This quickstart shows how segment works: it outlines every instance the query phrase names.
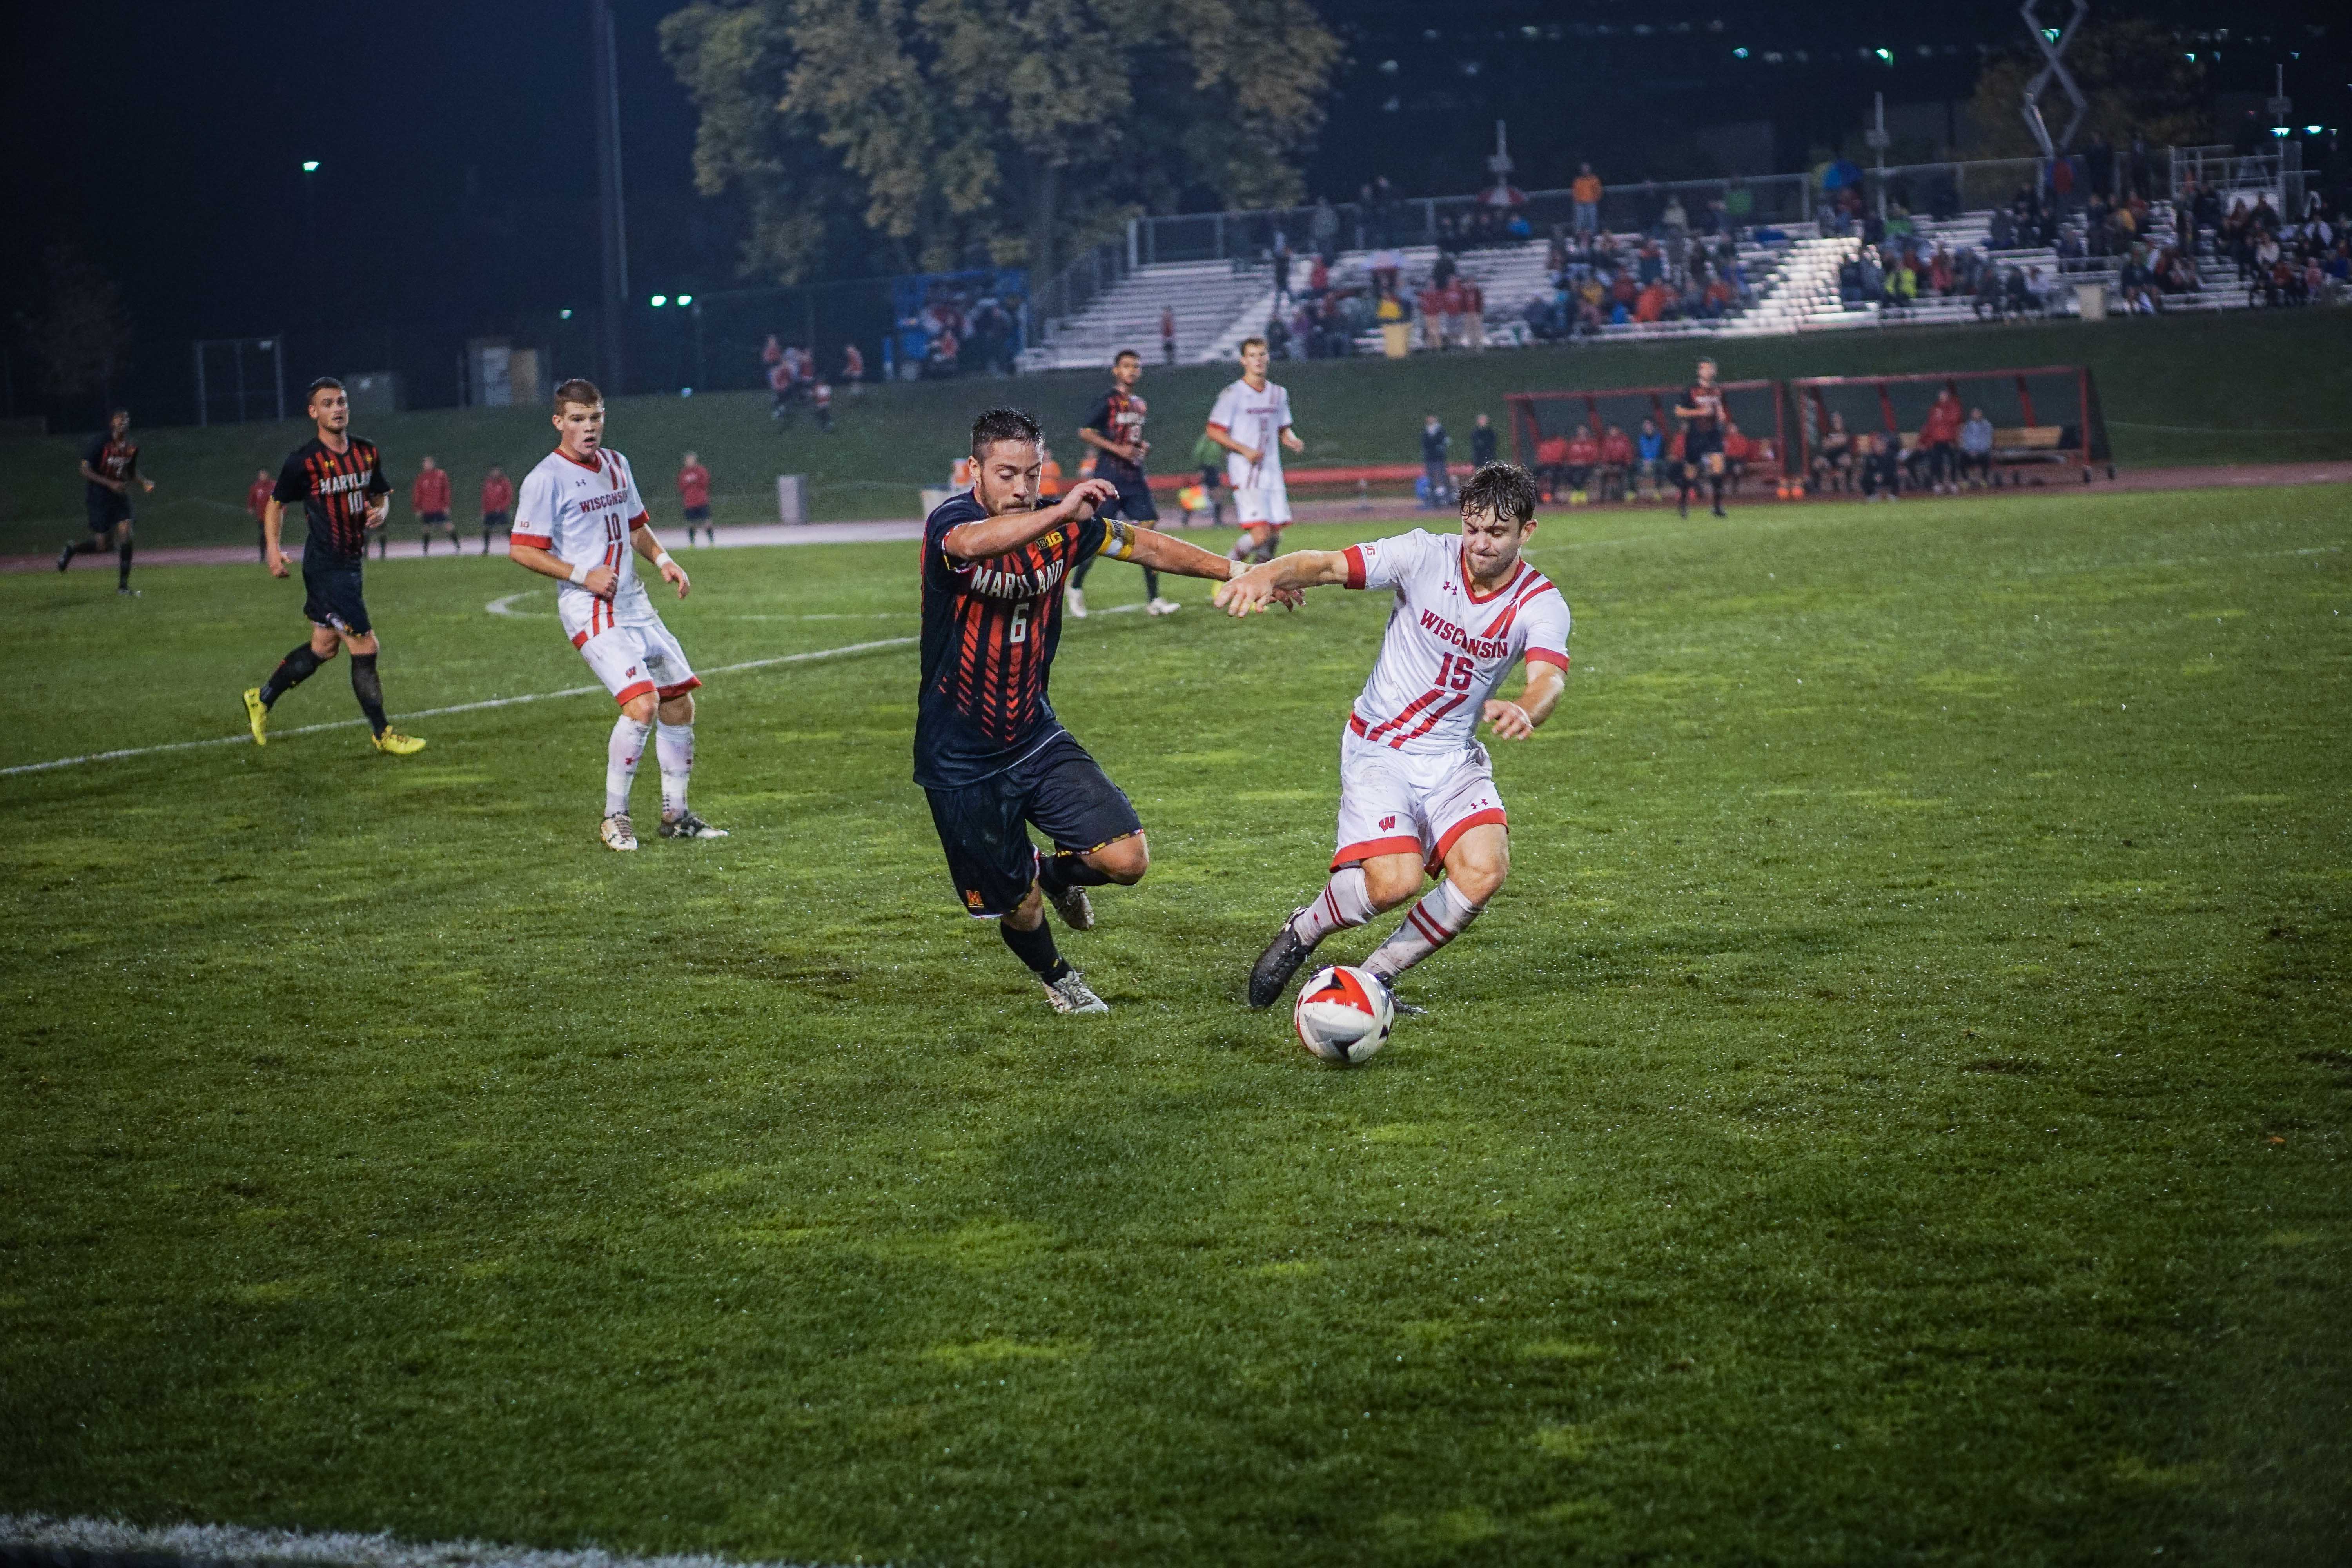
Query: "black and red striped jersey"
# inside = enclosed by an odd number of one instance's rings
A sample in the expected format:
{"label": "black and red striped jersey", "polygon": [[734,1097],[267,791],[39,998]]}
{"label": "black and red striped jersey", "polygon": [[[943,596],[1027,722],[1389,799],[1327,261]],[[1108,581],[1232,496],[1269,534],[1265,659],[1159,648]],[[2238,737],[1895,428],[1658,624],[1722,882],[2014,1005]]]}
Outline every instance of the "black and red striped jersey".
{"label": "black and red striped jersey", "polygon": [[1684,419],[1685,431],[1705,435],[1719,434],[1724,416],[1723,394],[1720,384],[1694,383],[1687,388],[1681,405],[1697,410],[1697,416]]}
{"label": "black and red striped jersey", "polygon": [[944,539],[954,527],[986,519],[985,508],[967,490],[940,504],[928,518],[923,543],[921,688],[914,745],[914,780],[927,788],[956,788],[980,782],[1013,765],[1061,729],[1050,703],[1047,687],[1061,626],[1063,591],[1070,570],[1103,548],[1108,525],[1097,519],[1054,530],[1019,550],[993,559],[961,561],[946,553]]}
{"label": "black and red striped jersey", "polygon": [[351,437],[344,450],[337,452],[314,437],[286,458],[273,493],[281,505],[304,504],[308,526],[305,560],[341,563],[360,561],[365,551],[365,515],[372,498],[389,492],[392,485],[382,470],[378,450],[371,442]]}
{"label": "black and red striped jersey", "polygon": [[[83,460],[92,470],[116,481],[125,481],[138,477],[136,444],[126,437],[119,439],[102,431],[84,448]],[[112,501],[118,493],[105,486],[86,480],[86,494],[92,502]]]}

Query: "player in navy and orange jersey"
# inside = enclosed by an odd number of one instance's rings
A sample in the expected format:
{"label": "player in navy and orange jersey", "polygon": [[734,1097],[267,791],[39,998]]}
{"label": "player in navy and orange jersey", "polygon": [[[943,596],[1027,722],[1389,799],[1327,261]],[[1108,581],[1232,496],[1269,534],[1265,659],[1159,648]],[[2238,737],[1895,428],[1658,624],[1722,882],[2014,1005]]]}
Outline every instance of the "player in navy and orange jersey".
{"label": "player in navy and orange jersey", "polygon": [[1686,517],[1690,499],[1702,470],[1710,480],[1714,517],[1722,518],[1726,471],[1724,446],[1726,418],[1723,391],[1717,382],[1717,366],[1713,358],[1702,358],[1696,363],[1696,379],[1674,412],[1684,422],[1682,459],[1679,468],[1678,515]]}
{"label": "player in navy and orange jersey", "polygon": [[[1098,513],[1137,523],[1157,523],[1158,516],[1143,466],[1150,445],[1144,436],[1149,405],[1135,391],[1144,367],[1139,352],[1121,349],[1114,357],[1111,386],[1079,431],[1080,437],[1091,449],[1095,473],[1117,486],[1118,496]],[[1174,613],[1181,606],[1160,595],[1158,573],[1148,565],[1143,569],[1149,614],[1156,617]],[[1067,593],[1067,609],[1072,618],[1086,618],[1083,585],[1093,561],[1089,558],[1076,566]]]}
{"label": "player in navy and orange jersey", "polygon": [[383,526],[391,487],[374,444],[349,435],[350,405],[341,383],[323,377],[310,388],[307,408],[314,422],[314,437],[286,458],[262,520],[267,568],[275,578],[289,575],[289,564],[279,544],[285,507],[299,500],[309,527],[302,557],[306,617],[312,623],[310,638],[289,652],[263,685],[244,692],[245,706],[256,744],[265,744],[268,713],[278,699],[345,648],[352,654],[352,681],[355,696],[371,726],[378,751],[409,756],[425,744],[389,727],[376,663],[379,647],[361,592],[366,535]]}
{"label": "player in navy and orange jersey", "polygon": [[[1105,1005],[1059,954],[1043,914],[1047,900],[1074,931],[1095,923],[1087,887],[1139,882],[1149,864],[1142,826],[1129,801],[1056,719],[1047,693],[1068,576],[1077,563],[1100,553],[1184,575],[1224,581],[1240,569],[1234,563],[1156,531],[1097,515],[1118,489],[1104,479],[1080,479],[1056,505],[1039,507],[1043,446],[1036,421],[1019,410],[992,409],[973,425],[973,485],[935,509],[926,522],[922,574],[922,679],[914,747],[914,780],[925,789],[951,874],[967,913],[998,921],[1004,943],[1037,974],[1055,1012],[1107,1012]],[[1042,856],[1027,836],[1031,824],[1054,841],[1055,853]]]}
{"label": "player in navy and orange jersey", "polygon": [[135,484],[151,493],[154,483],[138,473],[138,446],[129,438],[131,417],[126,409],[112,410],[106,431],[92,439],[83,453],[79,471],[85,481],[89,539],[65,542],[57,559],[58,571],[65,572],[75,555],[100,552],[110,545],[117,551],[119,565],[118,595],[139,596],[128,584],[133,552],[131,487]]}

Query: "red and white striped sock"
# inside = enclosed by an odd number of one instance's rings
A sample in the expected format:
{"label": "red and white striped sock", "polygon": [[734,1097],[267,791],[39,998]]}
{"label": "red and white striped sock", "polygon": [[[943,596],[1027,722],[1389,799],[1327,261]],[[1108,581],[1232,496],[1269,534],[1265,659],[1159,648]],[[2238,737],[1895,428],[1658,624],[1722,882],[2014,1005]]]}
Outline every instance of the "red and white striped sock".
{"label": "red and white striped sock", "polygon": [[1481,909],[1456,891],[1451,879],[1440,883],[1409,910],[1403,921],[1364,963],[1365,969],[1388,983],[1461,934],[1479,914]]}
{"label": "red and white striped sock", "polygon": [[1290,921],[1291,930],[1310,950],[1334,931],[1362,925],[1376,912],[1367,892],[1365,876],[1360,865],[1333,872],[1327,889]]}

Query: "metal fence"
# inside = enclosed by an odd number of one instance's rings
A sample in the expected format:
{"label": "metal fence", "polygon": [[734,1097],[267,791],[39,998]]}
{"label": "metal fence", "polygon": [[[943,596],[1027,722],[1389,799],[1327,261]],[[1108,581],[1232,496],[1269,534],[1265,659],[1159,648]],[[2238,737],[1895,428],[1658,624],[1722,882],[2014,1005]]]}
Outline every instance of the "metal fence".
{"label": "metal fence", "polygon": [[1033,294],[1025,338],[1031,343],[1045,342],[1051,324],[1076,315],[1089,303],[1127,277],[1135,264],[1132,231],[1127,243],[1103,243],[1089,247]]}

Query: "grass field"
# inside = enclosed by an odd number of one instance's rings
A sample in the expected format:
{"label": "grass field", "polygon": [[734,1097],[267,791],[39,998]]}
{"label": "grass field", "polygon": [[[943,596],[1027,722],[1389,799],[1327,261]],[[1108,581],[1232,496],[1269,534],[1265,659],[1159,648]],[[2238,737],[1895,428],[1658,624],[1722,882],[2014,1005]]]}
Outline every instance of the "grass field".
{"label": "grass field", "polygon": [[[2243,311],[2187,318],[1820,334],[1700,347],[1685,342],[1283,365],[1311,463],[1418,462],[1422,415],[1440,413],[1465,461],[1473,417],[1482,408],[1505,424],[1508,391],[1680,384],[1698,352],[1717,353],[1729,378],[2089,363],[2095,367],[2118,461],[2137,467],[2352,458],[2352,366],[2342,351],[2347,319],[2334,311]],[[812,509],[821,520],[918,516],[918,487],[943,482],[973,413],[988,399],[1008,399],[1036,410],[1067,463],[1076,464],[1075,430],[1105,384],[1100,372],[1075,372],[1009,381],[895,384],[842,405],[837,434],[821,437],[805,417],[781,433],[769,418],[765,394],[629,398],[615,405],[612,439],[636,460],[658,515],[675,516],[674,466],[683,450],[697,448],[714,473],[719,521],[774,521],[774,475],[809,474]],[[161,487],[140,503],[142,543],[249,542],[245,489],[310,433],[301,423],[142,431],[142,463]],[[426,411],[360,421],[404,487],[428,452],[455,473],[457,519],[474,520],[480,476],[493,460],[519,476],[549,449],[548,419],[540,409]],[[83,526],[77,443],[64,437],[0,444],[0,554],[46,551]],[[1182,468],[1227,367],[1150,368],[1144,384],[1162,469]],[[397,537],[415,537],[404,494],[394,514]]]}
{"label": "grass field", "polygon": [[[988,930],[958,915],[908,763],[915,658],[908,647],[716,678],[704,694],[698,805],[734,837],[614,857],[593,844],[608,704],[585,697],[417,721],[432,749],[398,763],[347,730],[4,778],[7,1092],[0,1096],[0,1508],[843,1561],[1086,1563],[2340,1563],[2352,1530],[2352,831],[2341,731],[2352,700],[2352,489],[1744,510],[1729,524],[1580,513],[1546,523],[1536,553],[1575,606],[1577,671],[1555,723],[1498,756],[1517,870],[1478,927],[1406,982],[1431,1010],[1362,1071],[1322,1068],[1237,1000],[1248,962],[1328,855],[1338,722],[1370,658],[1384,607],[1355,595],[1250,625],[1120,614],[1072,627],[1060,654],[1059,707],[1143,811],[1158,863],[1066,949],[1115,1005],[1108,1019],[1055,1019]],[[0,578],[4,764],[235,732],[236,698],[299,634],[297,589],[243,571],[178,569],[120,603],[106,572]],[[581,684],[550,613],[501,562],[370,567],[394,713]],[[709,552],[672,625],[703,667],[913,634],[913,548]],[[339,667],[280,704],[288,727],[353,712]],[[1106,565],[1096,603],[1140,597],[1133,574]]]}

